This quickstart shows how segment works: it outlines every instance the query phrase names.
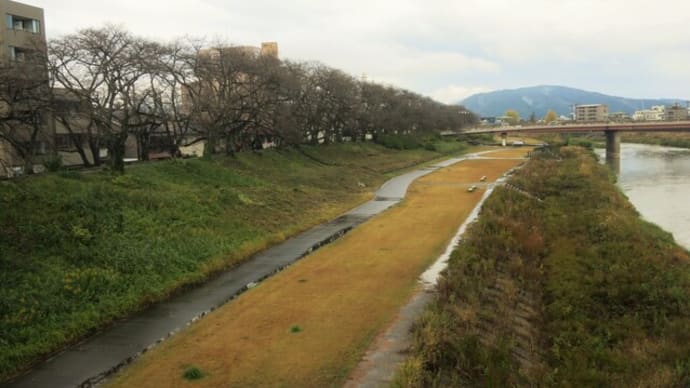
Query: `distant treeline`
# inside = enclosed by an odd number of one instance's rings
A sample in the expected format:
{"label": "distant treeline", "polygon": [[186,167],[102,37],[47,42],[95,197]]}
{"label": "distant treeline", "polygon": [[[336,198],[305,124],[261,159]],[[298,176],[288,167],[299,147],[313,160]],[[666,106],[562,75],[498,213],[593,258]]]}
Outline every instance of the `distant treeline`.
{"label": "distant treeline", "polygon": [[0,118],[0,135],[30,166],[36,155],[36,142],[50,130],[45,123],[45,116],[54,116],[52,132],[56,125],[68,134],[73,147],[87,166],[103,164],[100,150],[106,147],[113,169],[122,170],[125,145],[132,136],[136,137],[140,159],[146,159],[153,145],[165,144],[171,153],[191,141],[206,140],[205,155],[221,152],[231,153],[269,143],[278,146],[378,139],[380,135],[417,134],[448,129],[458,129],[476,120],[474,115],[462,107],[446,105],[407,90],[357,79],[341,71],[319,63],[279,60],[275,52],[268,53],[232,45],[228,42],[186,38],[167,43],[153,41],[112,26],[84,30],[49,41],[46,48],[39,42],[33,53],[24,57],[22,67],[11,64],[1,68],[0,93],[8,109]]}

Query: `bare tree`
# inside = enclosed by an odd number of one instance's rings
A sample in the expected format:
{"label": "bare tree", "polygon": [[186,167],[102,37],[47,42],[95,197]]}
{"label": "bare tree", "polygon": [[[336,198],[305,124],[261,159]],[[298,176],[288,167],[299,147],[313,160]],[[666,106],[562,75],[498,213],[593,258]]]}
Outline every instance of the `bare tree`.
{"label": "bare tree", "polygon": [[101,29],[85,29],[51,42],[50,56],[51,72],[56,84],[84,102],[80,108],[84,110],[81,114],[85,119],[85,128],[75,129],[71,114],[57,114],[58,118],[72,134],[78,131],[86,133],[94,163],[100,164],[100,147],[107,147],[112,170],[124,172],[125,143],[129,135],[137,129],[150,125],[151,112],[146,110],[146,101],[150,99],[152,91],[148,88],[152,58],[159,53],[157,44],[138,38],[119,28],[112,26],[107,26]]}
{"label": "bare tree", "polygon": [[183,95],[191,89],[195,79],[193,63],[197,60],[191,57],[196,54],[194,41],[178,40],[170,44],[161,47],[161,51],[157,59],[158,61],[151,74],[151,108],[159,118],[163,129],[169,141],[170,153],[174,156],[179,153],[179,147],[185,144],[187,137],[192,134],[195,111],[189,98],[185,99]]}
{"label": "bare tree", "polygon": [[203,40],[187,39],[164,45],[138,38],[118,28],[110,26],[100,29],[87,29],[51,42],[50,68],[54,83],[80,102],[79,109],[67,109],[55,103],[56,118],[74,137],[74,142],[85,164],[89,163],[86,152],[76,137],[86,135],[94,164],[100,164],[100,147],[107,146],[114,169],[121,171],[125,140],[131,135],[136,135],[140,159],[147,159],[153,138],[173,155],[193,132],[206,142],[204,153],[207,157],[222,148],[229,154],[248,148],[259,148],[266,140],[281,144],[322,143],[365,140],[370,136],[425,133],[462,126],[475,116],[463,114],[464,108],[444,105],[409,91],[356,80],[339,70],[313,63],[282,62],[273,57],[261,55],[258,49],[233,46],[225,42],[207,43]]}

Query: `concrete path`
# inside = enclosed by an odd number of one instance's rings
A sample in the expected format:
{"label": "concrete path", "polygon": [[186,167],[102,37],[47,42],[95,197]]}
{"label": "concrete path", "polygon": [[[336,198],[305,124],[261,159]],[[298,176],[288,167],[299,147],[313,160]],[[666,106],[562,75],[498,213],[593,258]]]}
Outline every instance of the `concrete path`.
{"label": "concrete path", "polygon": [[465,158],[456,158],[398,176],[388,181],[378,190],[374,199],[348,212],[334,220],[317,226],[285,242],[258,254],[249,260],[206,283],[116,324],[76,345],[67,349],[35,367],[28,373],[12,381],[0,385],[3,388],[27,388],[91,386],[129,363],[139,355],[212,310],[222,305],[257,283],[288,266],[319,247],[336,239],[351,229],[399,202],[405,195],[410,184],[416,179],[443,167],[459,162]]}

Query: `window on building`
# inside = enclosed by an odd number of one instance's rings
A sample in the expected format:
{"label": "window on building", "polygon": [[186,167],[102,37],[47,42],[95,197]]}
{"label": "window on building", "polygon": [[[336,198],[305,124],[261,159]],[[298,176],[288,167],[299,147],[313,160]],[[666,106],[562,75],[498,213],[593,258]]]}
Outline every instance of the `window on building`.
{"label": "window on building", "polygon": [[28,50],[13,46],[9,46],[9,56],[11,60],[15,61],[22,62],[26,61],[28,54],[29,50]]}
{"label": "window on building", "polygon": [[7,28],[15,30],[23,31],[27,31],[33,33],[40,33],[40,21],[38,20],[27,18],[9,14],[6,14],[6,24]]}
{"label": "window on building", "polygon": [[33,142],[29,141],[23,142],[21,144],[24,149],[32,149],[33,147],[33,151],[38,155],[44,155],[46,154],[49,147],[45,141],[38,140]]}
{"label": "window on building", "polygon": [[74,134],[55,134],[55,148],[60,151],[76,151],[75,143],[84,144],[85,142],[85,138],[83,134],[76,133]]}

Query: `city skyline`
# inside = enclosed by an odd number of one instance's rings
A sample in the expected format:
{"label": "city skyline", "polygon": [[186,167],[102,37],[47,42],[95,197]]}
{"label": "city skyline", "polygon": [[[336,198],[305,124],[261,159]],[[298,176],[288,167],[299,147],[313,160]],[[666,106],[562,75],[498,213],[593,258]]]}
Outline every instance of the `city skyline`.
{"label": "city skyline", "polygon": [[341,4],[302,0],[288,4],[272,0],[262,0],[251,2],[209,0],[199,1],[178,0],[138,2],[127,0],[114,3],[98,3],[81,0],[29,0],[25,3],[45,8],[47,36],[53,38],[87,27],[99,27],[107,23],[118,24],[136,34],[160,40],[168,40],[185,35],[221,39],[240,45],[254,45],[262,41],[279,41],[282,58],[304,61],[319,61],[357,76],[366,74],[368,79],[409,89],[447,103],[456,102],[474,93],[536,85],[563,85],[625,97],[690,99],[690,92],[684,87],[690,80],[690,36],[683,33],[690,11],[690,4],[679,1],[670,2],[671,7],[651,7],[643,1],[560,1],[532,0],[521,2],[519,8],[507,1],[436,1],[423,3],[410,1],[353,1]]}

